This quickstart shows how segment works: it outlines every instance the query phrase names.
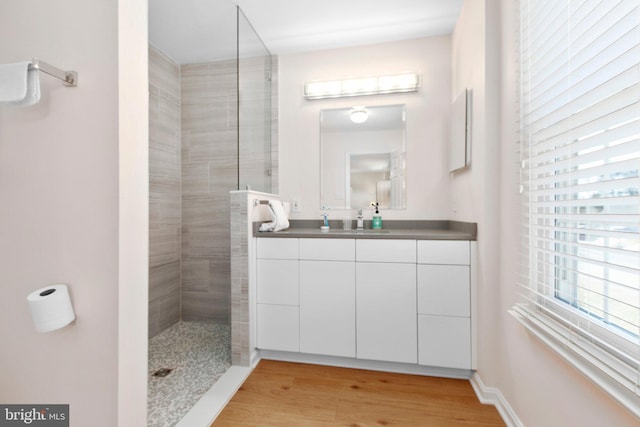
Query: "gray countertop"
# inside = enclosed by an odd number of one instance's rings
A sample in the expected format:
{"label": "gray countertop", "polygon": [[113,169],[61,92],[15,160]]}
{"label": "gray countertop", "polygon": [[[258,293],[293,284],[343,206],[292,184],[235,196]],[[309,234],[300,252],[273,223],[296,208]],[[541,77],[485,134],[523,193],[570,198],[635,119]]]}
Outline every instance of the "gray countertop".
{"label": "gray countertop", "polygon": [[464,222],[443,220],[430,220],[412,221],[390,220],[384,221],[382,230],[371,230],[371,221],[365,221],[365,229],[360,231],[356,230],[354,220],[351,230],[343,230],[342,221],[330,221],[330,229],[327,233],[320,230],[321,220],[290,220],[290,227],[286,230],[275,232],[259,232],[260,222],[254,223],[253,234],[256,237],[279,238],[344,238],[367,239],[404,239],[427,240],[476,240],[477,232],[477,224]]}

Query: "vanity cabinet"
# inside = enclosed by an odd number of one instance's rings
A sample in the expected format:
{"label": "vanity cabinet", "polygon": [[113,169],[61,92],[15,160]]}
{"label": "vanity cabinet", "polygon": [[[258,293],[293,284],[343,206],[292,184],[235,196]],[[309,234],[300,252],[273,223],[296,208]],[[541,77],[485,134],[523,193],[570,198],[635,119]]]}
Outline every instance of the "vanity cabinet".
{"label": "vanity cabinet", "polygon": [[335,356],[356,359],[413,364],[442,368],[471,370],[471,327],[470,242],[465,240],[456,241],[395,239],[304,238],[257,238],[257,342],[260,349],[294,352],[310,355]]}
{"label": "vanity cabinet", "polygon": [[470,245],[468,241],[418,241],[417,289],[418,305],[418,363],[422,365],[464,369],[471,369],[471,334]]}
{"label": "vanity cabinet", "polygon": [[300,301],[300,351],[304,353],[349,357],[356,357],[355,280],[355,239],[300,239],[299,283]]}

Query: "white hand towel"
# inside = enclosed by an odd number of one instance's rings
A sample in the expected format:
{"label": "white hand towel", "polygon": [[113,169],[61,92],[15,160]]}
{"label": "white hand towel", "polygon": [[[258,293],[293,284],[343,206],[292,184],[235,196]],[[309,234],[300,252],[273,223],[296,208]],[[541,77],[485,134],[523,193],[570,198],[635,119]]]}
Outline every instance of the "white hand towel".
{"label": "white hand towel", "polygon": [[273,231],[279,231],[287,229],[289,226],[289,222],[286,214],[283,207],[282,202],[278,201],[273,201],[273,200],[269,202],[269,206],[272,211],[272,215],[274,219],[275,227],[274,225]]}
{"label": "white hand towel", "polygon": [[274,222],[265,222],[260,225],[259,230],[261,232],[269,231],[273,231],[275,224]]}
{"label": "white hand towel", "polygon": [[19,63],[0,65],[0,103],[17,107],[34,105],[40,101],[40,92],[39,75],[38,70],[30,69],[31,62],[23,62]]}
{"label": "white hand towel", "polygon": [[259,231],[281,231],[287,229],[289,226],[289,222],[284,210],[282,203],[279,201],[272,200],[268,202],[271,213],[273,221],[264,223],[260,226]]}
{"label": "white hand towel", "polygon": [[290,216],[290,203],[288,202],[282,202],[282,204],[286,218],[288,219]]}
{"label": "white hand towel", "polygon": [[25,98],[21,101],[11,103],[10,105],[17,107],[24,107],[31,106],[36,104],[40,101],[41,97],[40,85],[39,78],[39,71],[35,69],[30,69],[28,72],[28,85],[27,94]]}
{"label": "white hand towel", "polygon": [[11,102],[18,102],[24,100],[27,94],[28,84],[28,73],[30,62],[20,62],[22,63],[6,64],[0,65],[0,102],[6,103]]}

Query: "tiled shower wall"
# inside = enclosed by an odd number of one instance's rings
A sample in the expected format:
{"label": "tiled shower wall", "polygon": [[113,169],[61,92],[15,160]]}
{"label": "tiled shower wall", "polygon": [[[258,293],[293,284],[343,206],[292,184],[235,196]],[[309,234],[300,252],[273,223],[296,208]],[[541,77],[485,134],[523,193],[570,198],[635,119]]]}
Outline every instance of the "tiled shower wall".
{"label": "tiled shower wall", "polygon": [[238,182],[237,141],[237,67],[235,59],[204,64],[181,65],[182,148],[182,319],[187,320],[209,320],[230,322],[230,190],[237,189]]}
{"label": "tiled shower wall", "polygon": [[[150,279],[149,336],[153,336],[181,319],[230,322],[230,190],[238,190],[238,88],[236,60],[178,66],[167,57],[152,48],[149,53],[150,91]],[[271,148],[261,142],[244,146],[241,164],[244,182],[270,184],[273,191],[277,191],[277,72],[274,68],[271,91],[272,99],[272,116],[267,116],[254,106],[265,101],[264,84],[259,81],[264,75],[264,59],[243,60],[240,79],[244,84],[240,91],[246,108],[243,120],[244,136],[253,141],[261,141],[269,130],[266,120],[271,119]]]}
{"label": "tiled shower wall", "polygon": [[153,49],[149,49],[149,136],[149,172],[150,178],[149,225],[150,246],[149,251],[149,336],[151,337],[180,320],[180,307],[181,215],[180,100],[180,79],[178,66],[167,57]]}

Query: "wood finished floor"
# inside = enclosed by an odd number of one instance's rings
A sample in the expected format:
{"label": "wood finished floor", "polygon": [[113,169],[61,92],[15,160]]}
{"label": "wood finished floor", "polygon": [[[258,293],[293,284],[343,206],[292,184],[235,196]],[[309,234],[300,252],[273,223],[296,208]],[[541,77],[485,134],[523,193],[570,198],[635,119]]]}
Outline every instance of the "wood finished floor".
{"label": "wood finished floor", "polygon": [[468,381],[312,365],[262,360],[210,427],[241,426],[245,427],[258,426],[349,426],[353,427],[378,426],[505,426],[495,407],[481,404]]}

